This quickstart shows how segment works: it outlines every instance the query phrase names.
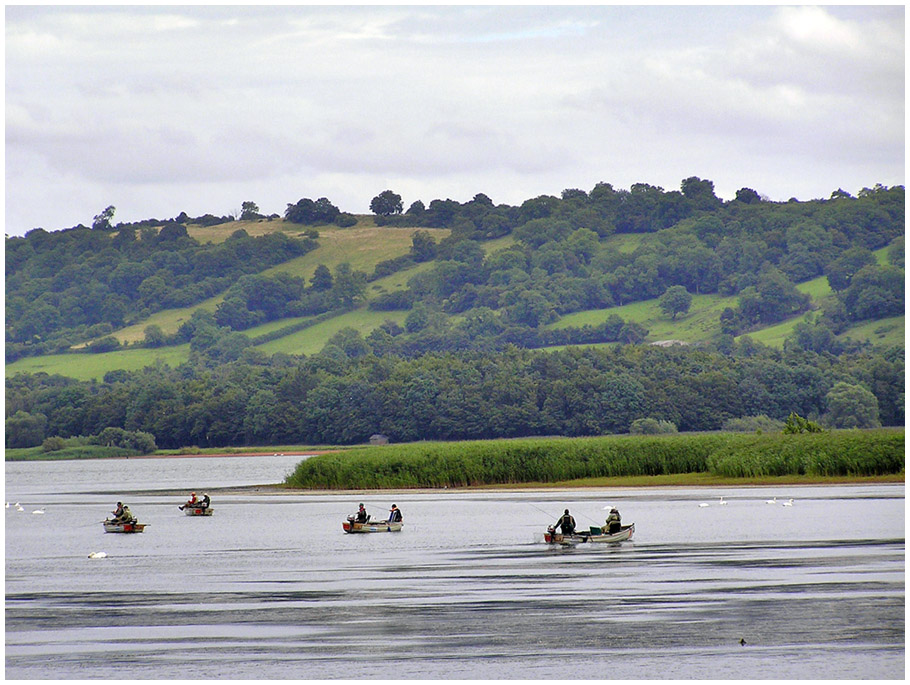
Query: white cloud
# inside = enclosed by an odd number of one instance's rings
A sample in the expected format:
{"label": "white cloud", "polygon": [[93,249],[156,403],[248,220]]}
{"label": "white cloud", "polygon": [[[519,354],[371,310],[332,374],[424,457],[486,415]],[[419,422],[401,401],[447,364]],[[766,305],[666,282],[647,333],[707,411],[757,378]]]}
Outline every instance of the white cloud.
{"label": "white cloud", "polygon": [[745,185],[779,198],[827,196],[832,189],[903,183],[903,8],[671,7],[203,7],[7,7],[7,232],[19,233],[33,226],[60,227],[88,220],[108,203],[117,206],[120,221],[206,212],[224,214],[249,198],[271,213],[302,197],[327,196],[346,211],[365,212],[374,194],[390,186],[410,201],[448,197],[465,200],[483,191],[499,202],[519,203],[529,197],[607,181],[621,188],[640,181],[675,189],[686,176],[709,178],[726,198]]}

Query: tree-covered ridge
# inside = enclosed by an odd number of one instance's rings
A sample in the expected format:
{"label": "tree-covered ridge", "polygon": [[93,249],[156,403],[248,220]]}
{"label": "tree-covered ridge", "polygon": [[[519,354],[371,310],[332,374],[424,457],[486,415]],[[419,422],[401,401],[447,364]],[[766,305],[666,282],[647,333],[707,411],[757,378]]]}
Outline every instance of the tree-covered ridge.
{"label": "tree-covered ridge", "polygon": [[[315,247],[311,240],[295,240],[279,232],[253,239],[241,232],[221,245],[201,245],[187,236],[184,213],[157,230],[145,223],[111,225],[112,206],[96,218],[92,231],[81,227],[51,234],[40,229],[7,241],[7,358],[65,350],[74,343],[98,338],[127,323],[137,323],[156,310],[191,305],[216,294],[225,296],[217,314],[218,324],[236,331],[280,318],[315,314],[362,304],[366,278],[376,278],[432,260],[433,267],[412,277],[406,289],[371,298],[372,309],[412,311],[408,335],[418,334],[417,351],[427,350],[426,324],[436,321],[437,338],[447,335],[435,313],[464,316],[477,325],[458,332],[469,339],[444,343],[435,349],[501,348],[506,342],[530,347],[575,342],[641,341],[648,332],[627,326],[620,336],[616,321],[600,330],[559,337],[541,328],[568,313],[675,295],[671,317],[684,311],[685,294],[715,293],[737,297],[738,305],[723,312],[718,325],[724,334],[735,335],[800,314],[814,305],[794,284],[825,274],[837,295],[810,331],[815,349],[854,322],[903,313],[904,187],[863,189],[857,198],[837,190],[829,200],[769,202],[743,187],[729,203],[714,196],[713,182],[690,176],[677,192],[639,183],[626,192],[600,182],[590,192],[568,188],[559,196],[539,196],[517,206],[497,205],[481,193],[468,202],[433,200],[427,208],[417,201],[404,213],[400,195],[383,190],[371,205],[379,224],[446,226],[452,233],[438,244],[425,232],[416,232],[410,252],[377,265],[373,276],[337,271],[332,289],[279,274],[264,278],[258,272]],[[344,214],[325,197],[287,205],[286,220],[305,223],[337,223]],[[645,235],[633,252],[618,251],[608,239],[618,233]],[[487,254],[482,241],[511,234],[516,240],[510,247]],[[879,266],[870,251],[892,243],[892,265]],[[253,202],[244,202],[245,218],[268,221]],[[110,337],[89,347],[98,352],[118,343]],[[176,337],[164,340],[152,330],[148,345],[181,341]],[[211,221],[231,221],[233,217],[211,217]],[[396,346],[409,353],[402,337]]]}
{"label": "tree-covered ridge", "polygon": [[[714,197],[711,182],[686,179],[683,193],[667,193],[647,185],[625,193],[600,184],[588,194],[580,190],[564,191],[563,198],[541,197],[509,210],[476,201],[460,206],[465,214],[452,221],[453,234],[439,245],[435,267],[409,282],[410,298],[398,298],[402,303],[424,302],[451,314],[483,307],[501,312],[503,323],[537,327],[569,312],[601,308],[659,297],[677,285],[691,294],[710,293],[739,297],[739,306],[724,314],[724,332],[736,334],[807,311],[810,299],[795,289],[796,283],[828,274],[843,306],[829,313],[827,326],[843,330],[846,322],[899,314],[903,312],[902,264],[904,217],[903,187],[871,189],[856,199],[839,194],[827,201],[770,203],[742,191],[733,202],[723,203]],[[476,241],[490,236],[482,228],[491,215],[504,218],[498,225],[518,239],[516,244],[486,257]],[[618,230],[652,233],[632,253],[616,250],[602,239]],[[899,240],[894,251],[901,261],[879,268],[870,251]]]}
{"label": "tree-covered ridge", "polygon": [[[319,265],[307,279],[271,268],[316,247],[315,229],[296,239],[277,231],[254,238],[239,230],[223,243],[201,243],[189,237],[185,224],[172,219],[163,226],[110,224],[111,211],[100,214],[92,230],[80,227],[52,233],[38,229],[7,241],[7,357],[61,350],[94,338],[88,349],[102,351],[113,329],[167,307],[189,306],[218,294],[221,301],[184,318],[175,334],[146,325],[144,346],[189,343],[189,361],[180,367],[108,372],[102,384],[40,374],[7,378],[7,444],[96,435],[109,428],[149,433],[161,447],[362,442],[374,432],[387,433],[394,441],[618,433],[650,429],[700,431],[736,425],[774,426],[795,412],[833,428],[903,424],[903,348],[875,349],[837,337],[855,322],[904,314],[904,189],[877,186],[852,197],[840,191],[823,201],[771,203],[745,188],[729,203],[714,197],[713,183],[692,177],[676,192],[641,184],[620,192],[607,184],[530,199],[517,207],[495,205],[482,193],[466,204],[450,200],[412,205],[405,213],[399,195],[385,190],[372,203],[378,224],[416,226],[410,250],[361,273],[342,262]],[[693,297],[732,298],[700,348],[642,348],[648,330],[609,311],[594,325],[549,327],[565,314],[653,300],[669,322],[686,318]],[[314,356],[267,355],[256,347],[366,305],[377,311],[399,311],[369,333],[343,328]],[[733,337],[810,310],[779,351]],[[350,223],[329,201],[304,199],[288,207],[286,221]],[[795,285],[825,277],[833,294],[815,302]],[[532,347],[618,342],[618,348],[531,353]],[[248,220],[269,222],[253,203],[243,203]],[[449,228],[449,235],[438,242],[419,226]],[[381,288],[378,280],[398,272],[396,287]],[[249,329],[288,318],[264,331]]]}
{"label": "tree-covered ridge", "polygon": [[158,230],[148,227],[137,230],[131,226],[121,226],[117,232],[80,227],[52,233],[36,228],[24,237],[6,239],[6,333],[8,361],[22,355],[62,351],[79,342],[105,335],[115,329],[147,318],[149,314],[162,309],[191,305],[224,291],[244,275],[257,273],[317,247],[312,239],[293,239],[280,232],[253,238],[240,230],[223,244],[201,244],[188,235],[185,225],[171,222]]}
{"label": "tree-covered ridge", "polygon": [[636,420],[647,417],[674,424],[680,431],[709,431],[732,426],[729,420],[748,416],[783,422],[793,411],[832,427],[869,427],[904,424],[903,350],[835,356],[795,350],[779,352],[743,341],[724,354],[706,349],[621,346],[609,349],[575,348],[560,352],[529,351],[511,347],[499,352],[430,353],[411,359],[394,356],[349,356],[336,344],[309,358],[247,353],[239,360],[210,367],[197,363],[133,372],[110,372],[102,382],[81,382],[59,376],[21,374],[6,380],[7,444],[23,444],[22,433],[41,444],[43,438],[97,435],[109,427],[152,434],[159,447],[288,444],[349,444],[365,442],[374,432],[388,435],[394,441],[473,439],[543,435],[585,436],[627,432]]}

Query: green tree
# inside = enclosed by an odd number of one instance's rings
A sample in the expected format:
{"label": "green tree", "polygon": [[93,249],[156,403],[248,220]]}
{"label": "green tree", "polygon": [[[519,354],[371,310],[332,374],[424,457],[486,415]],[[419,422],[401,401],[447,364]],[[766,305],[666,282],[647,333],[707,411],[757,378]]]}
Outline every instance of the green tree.
{"label": "green tree", "polygon": [[877,264],[875,257],[871,251],[863,247],[852,247],[828,264],[825,270],[830,287],[837,292],[845,290],[850,284],[855,274],[865,267]]}
{"label": "green tree", "polygon": [[146,347],[154,348],[163,346],[166,342],[166,339],[162,330],[159,325],[152,324],[144,327],[144,339]]}
{"label": "green tree", "polygon": [[250,201],[243,201],[241,207],[240,220],[254,220],[262,218],[258,205],[254,202]]}
{"label": "green tree", "polygon": [[828,411],[825,417],[828,424],[835,428],[873,428],[880,427],[878,401],[875,395],[861,386],[849,384],[845,382],[839,382],[830,390],[826,396]]}
{"label": "green tree", "polygon": [[437,253],[437,246],[435,241],[431,235],[426,231],[416,231],[412,237],[412,245],[410,250],[410,254],[413,260],[417,262],[422,262],[429,261],[435,258]]}
{"label": "green tree", "polygon": [[638,435],[649,434],[666,434],[678,432],[675,424],[669,421],[655,419],[648,416],[648,418],[640,418],[633,421],[629,428],[629,433]]}
{"label": "green tree", "polygon": [[341,263],[336,267],[332,291],[344,307],[352,307],[356,301],[363,297],[366,290],[367,281],[366,276],[363,272],[353,270],[349,263]]}
{"label": "green tree", "polygon": [[816,423],[800,416],[793,411],[788,417],[784,425],[782,432],[786,434],[797,434],[806,432],[813,433],[822,432],[822,428]]}
{"label": "green tree", "polygon": [[323,264],[319,264],[316,268],[310,282],[311,287],[315,290],[321,292],[329,290],[332,288],[334,282],[330,270]]}
{"label": "green tree", "polygon": [[689,311],[692,300],[692,296],[685,287],[679,285],[670,286],[659,298],[658,304],[665,315],[669,315],[674,321],[678,314],[684,314]]}
{"label": "green tree", "polygon": [[41,445],[44,439],[48,420],[46,415],[42,413],[31,413],[20,410],[5,419],[6,441],[6,448],[15,448],[32,447]]}
{"label": "green tree", "polygon": [[109,206],[93,218],[92,229],[95,230],[110,230],[113,228],[111,224],[116,208],[113,206]]}
{"label": "green tree", "polygon": [[372,199],[370,205],[370,209],[374,214],[385,217],[402,213],[403,207],[401,196],[390,190],[384,190]]}

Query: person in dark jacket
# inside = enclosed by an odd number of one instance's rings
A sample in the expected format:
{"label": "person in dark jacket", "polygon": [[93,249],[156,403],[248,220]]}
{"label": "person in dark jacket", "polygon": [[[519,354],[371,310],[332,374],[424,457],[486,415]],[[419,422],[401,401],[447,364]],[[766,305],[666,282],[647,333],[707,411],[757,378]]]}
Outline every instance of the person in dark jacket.
{"label": "person in dark jacket", "polygon": [[359,503],[359,508],[355,520],[360,523],[365,523],[369,521],[369,516],[366,511],[363,503]]}
{"label": "person in dark jacket", "polygon": [[561,528],[562,535],[570,535],[574,533],[576,524],[575,519],[570,514],[568,509],[565,509],[563,516],[558,520],[554,526]]}
{"label": "person in dark jacket", "polygon": [[613,534],[619,532],[621,529],[621,517],[616,507],[612,507],[606,520],[605,525],[609,534]]}
{"label": "person in dark jacket", "polygon": [[400,511],[394,503],[391,506],[388,522],[402,522],[402,515]]}

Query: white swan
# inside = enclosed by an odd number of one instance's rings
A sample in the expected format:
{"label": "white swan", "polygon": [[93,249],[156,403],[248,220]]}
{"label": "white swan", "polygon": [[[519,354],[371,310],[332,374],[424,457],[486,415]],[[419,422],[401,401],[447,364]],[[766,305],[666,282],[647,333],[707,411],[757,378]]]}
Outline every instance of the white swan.
{"label": "white swan", "polygon": [[6,502],[5,506],[7,509],[10,508],[10,503],[8,502]]}
{"label": "white swan", "polygon": [[771,500],[766,500],[766,503],[772,505],[777,504],[777,501],[776,496]]}
{"label": "white swan", "polygon": [[793,499],[791,498],[786,502],[782,502],[782,506],[786,506],[789,507],[793,506]]}
{"label": "white swan", "polygon": [[41,514],[41,515],[45,514],[45,511],[42,509],[37,509],[32,512],[32,514]]}
{"label": "white swan", "polygon": [[709,503],[703,502],[698,505],[701,508],[710,506]]}
{"label": "white swan", "polygon": [[723,496],[720,496],[719,506],[720,505],[727,505],[727,502],[725,501]]}
{"label": "white swan", "polygon": [[23,507],[17,503],[16,506],[17,511],[21,512],[25,511]]}
{"label": "white swan", "polygon": [[88,558],[93,559],[102,559],[107,557],[105,556],[107,556],[105,552],[101,551],[102,552],[93,552],[88,555]]}

